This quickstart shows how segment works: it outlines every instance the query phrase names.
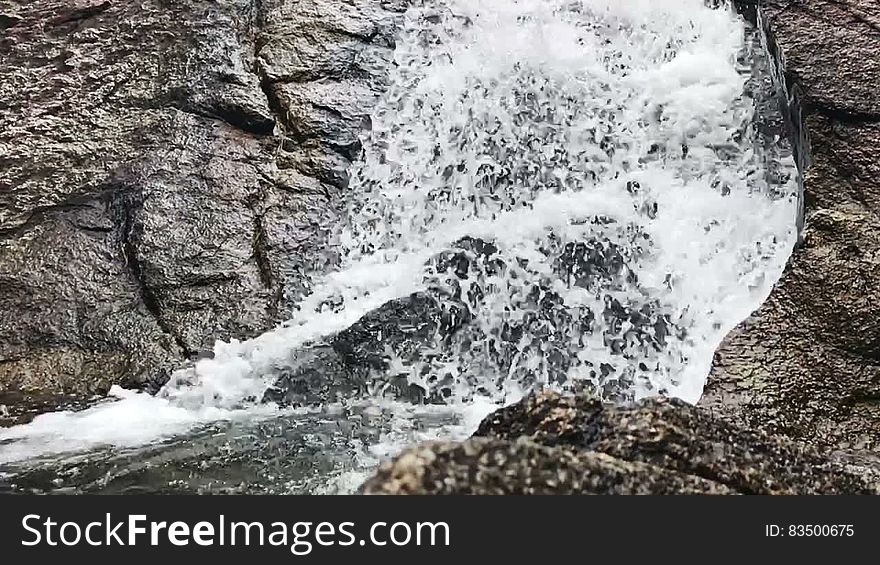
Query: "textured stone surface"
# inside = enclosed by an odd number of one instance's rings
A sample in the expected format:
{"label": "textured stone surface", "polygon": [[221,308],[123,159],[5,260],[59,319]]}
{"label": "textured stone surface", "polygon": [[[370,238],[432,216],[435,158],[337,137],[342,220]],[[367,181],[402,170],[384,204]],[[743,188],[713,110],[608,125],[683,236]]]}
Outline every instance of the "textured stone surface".
{"label": "textured stone surface", "polygon": [[737,427],[680,401],[653,400],[625,408],[600,403],[589,396],[563,396],[542,391],[485,418],[472,439],[460,444],[428,444],[414,448],[382,466],[376,476],[362,488],[367,493],[409,494],[569,494],[573,493],[622,494],[710,493],[715,494],[878,494],[876,463],[848,461],[825,455],[799,442],[761,432]]}
{"label": "textured stone surface", "polygon": [[473,494],[478,495],[606,494],[733,494],[731,490],[722,485],[696,477],[637,462],[621,460],[603,453],[579,451],[556,447],[546,447],[527,440],[505,441],[477,438],[461,443],[429,443],[409,450],[393,461],[382,465],[376,476],[363,485],[362,492],[370,494],[417,495]]}
{"label": "textured stone surface", "polygon": [[762,15],[784,65],[789,91],[797,97],[807,138],[801,150],[810,165],[804,177],[806,217],[803,244],[796,250],[781,281],[762,308],[727,337],[718,352],[701,405],[746,425],[837,448],[880,449],[880,272],[880,227],[878,191],[880,184],[880,97],[876,94],[880,78],[880,5],[870,0],[815,0],[808,2],[767,0]]}
{"label": "textured stone surface", "polygon": [[393,48],[391,32],[400,7],[377,0],[358,2],[251,0],[196,1],[0,0],[0,310],[0,402],[12,406],[21,393],[88,395],[105,391],[112,384],[158,388],[171,370],[220,339],[247,337],[267,330],[289,315],[289,306],[325,261],[321,244],[342,199],[348,164],[359,150],[357,138],[381,85]]}

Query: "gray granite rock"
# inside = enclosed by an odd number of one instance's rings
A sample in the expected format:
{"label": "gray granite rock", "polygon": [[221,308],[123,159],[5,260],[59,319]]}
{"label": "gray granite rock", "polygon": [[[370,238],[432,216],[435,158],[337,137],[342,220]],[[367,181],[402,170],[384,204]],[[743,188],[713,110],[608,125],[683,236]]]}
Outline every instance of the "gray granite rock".
{"label": "gray granite rock", "polygon": [[295,2],[238,0],[211,1],[0,1],[0,310],[0,401],[28,396],[70,395],[81,398],[106,391],[112,384],[158,389],[171,371],[221,339],[249,337],[265,331],[290,315],[290,307],[308,287],[310,273],[322,270],[329,259],[322,244],[343,199],[348,166],[359,150],[358,137],[382,84],[393,47],[392,30],[402,7],[374,0],[351,4],[317,0]]}

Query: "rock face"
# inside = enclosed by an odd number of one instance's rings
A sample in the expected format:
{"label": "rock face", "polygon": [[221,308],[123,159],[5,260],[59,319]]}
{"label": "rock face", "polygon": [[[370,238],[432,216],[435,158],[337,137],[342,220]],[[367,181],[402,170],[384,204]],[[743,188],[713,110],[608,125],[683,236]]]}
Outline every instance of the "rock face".
{"label": "rock face", "polygon": [[0,1],[0,310],[0,404],[12,403],[20,394],[89,396],[117,384],[157,389],[171,370],[220,339],[255,335],[276,325],[325,259],[321,244],[342,199],[348,165],[359,150],[359,137],[393,51],[392,30],[401,6],[376,0],[342,4],[328,0],[264,0],[180,1]]}
{"label": "rock face", "polygon": [[871,0],[793,2],[767,0],[760,11],[772,45],[784,66],[793,111],[800,115],[801,161],[808,167],[804,176],[805,224],[801,246],[796,250],[781,281],[763,307],[729,336],[717,353],[702,405],[753,428],[779,433],[823,446],[880,450],[880,226],[880,96],[876,93],[880,78],[880,4]]}
{"label": "rock face", "polygon": [[877,477],[850,463],[824,455],[801,443],[767,433],[739,428],[680,401],[655,400],[621,408],[600,403],[589,396],[564,396],[545,392],[531,395],[519,403],[490,415],[480,426],[474,438],[460,444],[427,444],[410,450],[380,468],[376,476],[364,485],[363,492],[377,494],[694,494],[879,494]]}

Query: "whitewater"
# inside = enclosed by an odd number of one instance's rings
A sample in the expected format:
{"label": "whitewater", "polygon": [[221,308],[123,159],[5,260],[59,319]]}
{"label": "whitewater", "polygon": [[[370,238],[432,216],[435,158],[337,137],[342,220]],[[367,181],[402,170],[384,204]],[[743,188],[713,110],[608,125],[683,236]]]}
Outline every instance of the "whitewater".
{"label": "whitewater", "polygon": [[[351,490],[377,462],[417,440],[467,437],[484,415],[538,387],[591,391],[612,402],[661,394],[698,402],[720,340],[764,301],[780,275],[797,239],[798,175],[788,142],[776,131],[768,131],[767,92],[775,92],[761,39],[729,6],[711,7],[702,0],[446,0],[416,3],[404,16],[387,90],[372,113],[371,127],[362,133],[363,155],[351,170],[349,209],[330,243],[329,253],[339,258],[332,271],[314,274],[310,292],[285,324],[252,340],[216,343],[212,357],[180,369],[156,396],[114,387],[109,398],[85,410],[42,414],[28,424],[0,430],[0,469],[10,474],[38,463],[81,460],[94,450],[133,450],[162,444],[226,422],[248,425],[279,419],[308,427],[353,411],[383,420],[377,433],[335,448],[349,451],[353,461],[323,478],[327,492]],[[425,407],[388,398],[381,393],[388,375],[374,374],[368,392],[350,405],[286,408],[259,402],[296,351],[341,332],[387,302],[419,292],[454,301],[468,310],[469,326],[416,359],[388,351],[388,371],[445,402]],[[441,258],[452,253],[468,261],[467,273],[453,273]]]}

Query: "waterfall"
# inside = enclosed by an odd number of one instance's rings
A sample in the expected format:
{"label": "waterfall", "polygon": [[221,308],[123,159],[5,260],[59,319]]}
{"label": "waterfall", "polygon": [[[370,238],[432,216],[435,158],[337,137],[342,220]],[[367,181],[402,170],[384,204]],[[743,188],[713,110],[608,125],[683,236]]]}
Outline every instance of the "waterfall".
{"label": "waterfall", "polygon": [[[768,64],[758,38],[729,7],[713,8],[701,0],[446,0],[418,2],[405,14],[387,89],[363,134],[363,155],[351,171],[349,212],[330,244],[338,267],[318,276],[289,322],[253,340],[216,343],[213,357],[178,371],[156,397],[115,388],[117,399],[78,413],[45,414],[30,424],[0,431],[0,463],[103,446],[132,447],[171,437],[213,421],[273,418],[280,409],[259,401],[294,353],[341,331],[389,301],[423,292],[458,317],[454,330],[440,327],[420,350],[388,347],[384,371],[370,371],[367,390],[380,391],[390,376],[407,382],[463,418],[459,426],[426,434],[467,433],[474,414],[511,401],[537,385],[592,392],[614,402],[662,394],[698,401],[714,352],[724,335],[762,303],[780,274],[796,240],[797,170],[786,140],[768,127],[767,78],[754,73]],[[414,409],[367,396],[361,400],[396,412],[401,427]]]}

